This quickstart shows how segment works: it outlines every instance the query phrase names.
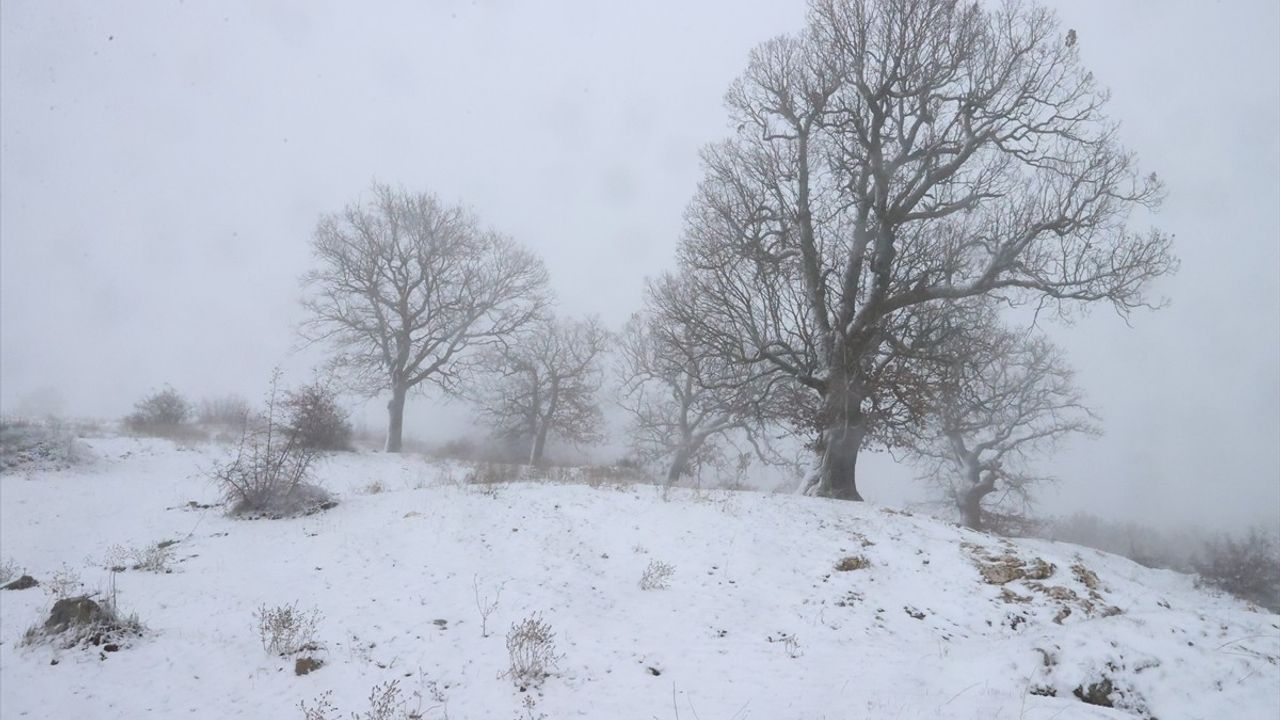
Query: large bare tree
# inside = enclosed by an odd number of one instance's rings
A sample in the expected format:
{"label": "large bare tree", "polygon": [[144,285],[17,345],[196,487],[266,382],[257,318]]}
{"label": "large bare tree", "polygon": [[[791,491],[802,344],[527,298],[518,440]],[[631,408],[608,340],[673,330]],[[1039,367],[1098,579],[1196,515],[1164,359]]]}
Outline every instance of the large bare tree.
{"label": "large bare tree", "polygon": [[926,305],[979,296],[996,296],[1010,303],[1035,303],[1066,314],[1078,303],[1108,302],[1121,314],[1151,304],[1149,281],[1176,268],[1168,236],[1154,229],[1136,233],[1129,228],[1131,212],[1156,207],[1163,191],[1156,177],[1140,173],[1105,112],[1107,94],[1080,64],[1075,33],[1064,33],[1049,10],[1014,1],[993,8],[950,0],[813,0],[804,32],[767,41],[752,52],[747,70],[726,94],[736,133],[704,151],[705,176],[690,206],[679,258],[700,289],[682,318],[729,361],[770,366],[812,395],[811,427],[820,459],[806,489],[825,496],[860,500],[855,477],[858,453],[877,431],[878,415],[901,415],[900,380],[911,380],[910,365],[897,362],[898,350],[912,346],[912,312]]}
{"label": "large bare tree", "polygon": [[487,354],[492,374],[478,385],[473,396],[482,414],[498,434],[509,440],[529,443],[529,464],[540,465],[544,460],[547,439],[551,436],[574,443],[590,443],[601,438],[602,417],[598,395],[603,379],[602,361],[610,335],[595,318],[573,321],[546,317]]}
{"label": "large bare tree", "polygon": [[944,339],[937,350],[937,374],[931,414],[912,453],[924,479],[935,485],[954,505],[966,527],[982,530],[992,512],[1019,514],[1030,505],[1034,488],[1052,478],[1034,473],[1031,464],[1072,434],[1096,435],[1100,432],[1059,350],[1046,339],[1000,326],[989,311],[965,317],[966,325]]}
{"label": "large bare tree", "polygon": [[347,371],[356,388],[371,395],[389,391],[387,452],[401,450],[404,407],[409,392],[427,382],[453,393],[469,369],[476,350],[508,338],[535,319],[545,303],[547,274],[540,260],[506,236],[480,226],[475,216],[464,207],[443,205],[435,196],[374,184],[369,200],[348,205],[342,212],[323,216],[315,229],[313,248],[318,266],[303,278],[309,291],[305,303],[311,315],[302,332],[311,341],[329,341],[339,352],[335,363]]}

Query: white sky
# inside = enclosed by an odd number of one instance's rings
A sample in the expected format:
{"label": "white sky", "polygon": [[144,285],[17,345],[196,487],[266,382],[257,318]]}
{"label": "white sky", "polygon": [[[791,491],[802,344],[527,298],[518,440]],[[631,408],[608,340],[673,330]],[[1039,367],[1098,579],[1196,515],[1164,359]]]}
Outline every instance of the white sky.
{"label": "white sky", "polygon": [[[46,1],[0,1],[0,405],[9,410],[34,389],[55,385],[75,414],[119,416],[144,392],[167,382],[196,397],[234,392],[256,398],[276,364],[301,378],[321,357],[312,351],[293,355],[299,276],[308,267],[310,234],[317,217],[359,196],[374,177],[470,203],[488,221],[544,256],[565,313],[595,312],[615,327],[639,305],[643,279],[670,266],[683,209],[698,179],[697,149],[729,131],[720,97],[756,43],[802,26],[804,7],[798,0],[618,3],[582,2],[287,3]],[[1159,287],[1173,304],[1163,312],[1137,314],[1130,329],[1105,309],[1070,328],[1054,328],[1106,422],[1106,438],[1070,447],[1049,466],[1064,482],[1053,504],[1160,524],[1280,521],[1280,3],[1246,2],[1060,0],[1063,26],[1077,29],[1086,63],[1114,93],[1111,109],[1127,144],[1166,181],[1170,194],[1157,224],[1175,234],[1184,269]],[[419,399],[410,408],[409,433],[426,436],[455,428],[462,410]],[[905,474],[880,457],[866,462],[860,483],[872,499],[900,498]],[[377,401],[364,414],[379,422]]]}

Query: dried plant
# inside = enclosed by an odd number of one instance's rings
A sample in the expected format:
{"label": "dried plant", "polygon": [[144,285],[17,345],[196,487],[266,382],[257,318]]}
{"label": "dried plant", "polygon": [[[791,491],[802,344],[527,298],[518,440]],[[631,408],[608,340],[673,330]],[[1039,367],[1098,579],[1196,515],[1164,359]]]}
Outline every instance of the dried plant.
{"label": "dried plant", "polygon": [[514,625],[505,637],[510,659],[510,670],[506,673],[521,690],[537,686],[557,667],[558,661],[564,657],[556,653],[555,636],[549,624],[543,621],[539,613],[535,613]]}
{"label": "dried plant", "polygon": [[261,641],[265,650],[271,653],[286,656],[305,650],[318,649],[318,644],[316,638],[319,622],[322,616],[317,608],[306,611],[299,610],[296,602],[290,605],[284,605],[270,608],[263,604],[254,614]]}
{"label": "dried plant", "polygon": [[642,590],[655,590],[666,589],[670,587],[670,581],[675,571],[674,566],[658,560],[653,560],[648,564],[638,584]]}

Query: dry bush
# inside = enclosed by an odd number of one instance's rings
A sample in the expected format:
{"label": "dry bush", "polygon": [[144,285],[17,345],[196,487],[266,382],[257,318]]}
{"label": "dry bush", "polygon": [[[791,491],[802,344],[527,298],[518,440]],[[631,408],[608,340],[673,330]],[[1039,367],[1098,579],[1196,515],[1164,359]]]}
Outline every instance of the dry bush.
{"label": "dry bush", "polygon": [[48,619],[42,624],[33,626],[26,631],[22,641],[24,645],[47,643],[66,649],[82,646],[100,647],[105,652],[113,652],[126,645],[131,638],[141,636],[146,630],[135,613],[123,613],[118,605],[114,574],[105,593],[94,593],[103,597],[100,601],[95,601],[91,595],[66,596],[60,597],[54,602]]}
{"label": "dry bush", "polygon": [[493,591],[492,597],[481,594],[479,576],[475,575],[473,579],[473,590],[476,606],[481,618],[482,637],[488,638],[487,625],[488,619],[496,610],[499,604],[502,592],[505,587],[505,582],[497,586]]}
{"label": "dry bush", "polygon": [[[426,698],[422,688],[406,696],[399,686],[399,680],[395,679],[372,687],[368,699],[369,709],[364,712],[353,712],[350,716],[351,720],[423,720],[429,710],[439,711],[443,720],[448,720],[447,700],[436,682],[422,679],[425,688],[435,705],[424,710],[423,705]],[[304,720],[341,720],[342,716],[331,700],[332,691],[327,691],[315,699],[315,705],[308,705],[305,701],[298,703]]]}
{"label": "dry bush", "polygon": [[277,518],[309,514],[333,505],[327,491],[308,483],[313,464],[319,459],[321,451],[305,444],[282,424],[278,388],[279,371],[273,377],[266,407],[259,421],[245,425],[235,457],[231,461],[216,466],[211,473],[212,479],[221,490],[233,513],[240,516]]}
{"label": "dry bush", "polygon": [[543,621],[539,613],[534,613],[519,623],[513,625],[505,638],[509,654],[510,668],[506,674],[522,691],[539,685],[557,666],[562,656],[556,653],[555,636],[549,624]]}
{"label": "dry bush", "polygon": [[79,441],[74,428],[59,420],[44,420],[38,421],[10,417],[0,419],[0,472],[10,472],[29,469],[50,470],[65,469],[88,460],[91,456],[89,449]]}
{"label": "dry bush", "polygon": [[338,403],[337,393],[330,382],[318,380],[285,394],[282,402],[288,426],[288,431],[299,444],[310,449],[329,451],[351,451],[353,447],[353,429],[347,412]]}
{"label": "dry bush", "polygon": [[518,481],[522,479],[522,467],[517,465],[491,462],[481,462],[475,464],[466,474],[464,482],[469,485],[491,485]]}
{"label": "dry bush", "polygon": [[202,400],[196,415],[199,424],[236,428],[242,427],[252,415],[252,411],[248,401],[237,395],[227,395],[220,398]]}
{"label": "dry bush", "polygon": [[55,600],[72,597],[80,591],[83,585],[80,575],[73,569],[64,563],[59,570],[55,571],[48,580],[41,585],[46,593]]}
{"label": "dry bush", "polygon": [[362,494],[373,495],[384,493],[386,489],[385,485],[379,480],[373,480],[364,486],[360,491]]}
{"label": "dry bush", "polygon": [[308,611],[299,610],[297,602],[290,605],[283,605],[270,608],[265,605],[261,606],[254,614],[258,632],[264,649],[268,652],[282,656],[288,656],[302,651],[319,649],[317,638],[318,625],[322,617],[318,609],[314,608]]}
{"label": "dry bush", "polygon": [[836,564],[834,570],[841,572],[846,572],[864,569],[870,566],[870,562],[864,555],[856,555],[854,556],[847,556],[840,559]]}
{"label": "dry bush", "polygon": [[151,393],[136,404],[134,412],[127,416],[124,421],[126,427],[131,431],[138,434],[170,438],[191,436],[194,431],[189,423],[193,414],[192,404],[172,387],[166,386],[162,390]]}
{"label": "dry bush", "polygon": [[645,569],[639,582],[639,587],[643,590],[651,590],[668,589],[675,570],[674,566],[658,560],[652,560]]}
{"label": "dry bush", "polygon": [[177,542],[171,540],[156,543],[142,547],[132,547],[116,544],[107,549],[106,564],[107,569],[117,572],[128,569],[165,574],[172,572],[171,564],[173,559],[173,552],[172,548]]}
{"label": "dry bush", "polygon": [[6,584],[20,576],[22,574],[20,566],[11,558],[7,558],[0,565],[0,585]]}
{"label": "dry bush", "polygon": [[1194,561],[1195,569],[1204,583],[1280,613],[1280,546],[1274,536],[1259,528],[1253,528],[1239,539],[1226,536],[1208,540]]}

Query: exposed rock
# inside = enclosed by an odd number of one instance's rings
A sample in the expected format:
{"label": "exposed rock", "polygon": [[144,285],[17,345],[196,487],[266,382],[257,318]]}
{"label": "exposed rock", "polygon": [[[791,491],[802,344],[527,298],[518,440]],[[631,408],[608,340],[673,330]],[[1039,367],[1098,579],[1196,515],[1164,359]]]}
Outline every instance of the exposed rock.
{"label": "exposed rock", "polygon": [[1076,687],[1073,692],[1076,697],[1088,704],[1110,708],[1114,706],[1111,696],[1114,691],[1114,686],[1109,678],[1103,677],[1100,681]]}
{"label": "exposed rock", "polygon": [[58,599],[54,604],[49,617],[44,624],[44,629],[51,633],[61,633],[74,626],[87,626],[104,619],[104,613],[100,605],[86,596]]}
{"label": "exposed rock", "polygon": [[2,587],[6,590],[23,590],[38,586],[39,584],[31,575],[24,575]]}

